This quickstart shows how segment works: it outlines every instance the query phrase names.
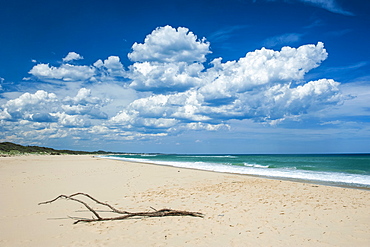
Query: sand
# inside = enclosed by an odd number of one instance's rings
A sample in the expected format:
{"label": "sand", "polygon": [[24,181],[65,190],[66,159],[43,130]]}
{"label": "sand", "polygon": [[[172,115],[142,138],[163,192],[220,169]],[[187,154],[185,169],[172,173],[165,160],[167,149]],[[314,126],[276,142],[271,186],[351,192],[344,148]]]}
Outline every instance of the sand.
{"label": "sand", "polygon": [[[97,158],[90,156],[18,156],[18,157],[0,157],[0,246],[370,246],[370,191],[267,179],[240,175],[226,174],[112,160]],[[38,205],[39,202],[50,200],[61,194],[71,194],[77,192],[85,192],[120,209],[135,212],[166,208],[201,212],[206,215],[203,219],[189,216],[131,219],[116,221],[73,224],[74,220],[68,217],[93,217],[81,204],[72,201],[60,200],[48,205]],[[97,209],[105,208],[91,203]],[[111,214],[98,211],[106,216]]]}

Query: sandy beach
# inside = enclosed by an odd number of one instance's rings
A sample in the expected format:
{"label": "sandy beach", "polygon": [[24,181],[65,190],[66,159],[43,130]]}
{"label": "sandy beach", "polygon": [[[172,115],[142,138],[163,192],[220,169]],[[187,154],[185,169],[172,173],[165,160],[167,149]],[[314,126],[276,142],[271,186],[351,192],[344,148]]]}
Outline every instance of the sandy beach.
{"label": "sandy beach", "polygon": [[[104,159],[88,156],[69,156],[32,156],[0,157],[0,246],[370,246],[370,191],[267,179],[247,176],[227,174]],[[98,222],[73,224],[74,220],[67,216],[91,218],[92,214],[80,204],[73,201],[61,200],[43,206],[37,203],[53,199],[61,194],[69,195],[77,192],[83,192],[122,210],[137,212],[166,208],[200,212],[204,214],[204,218],[185,216],[128,219],[119,221]],[[102,206],[91,203],[95,210],[107,210]],[[102,214],[113,215],[110,213],[98,211]]]}

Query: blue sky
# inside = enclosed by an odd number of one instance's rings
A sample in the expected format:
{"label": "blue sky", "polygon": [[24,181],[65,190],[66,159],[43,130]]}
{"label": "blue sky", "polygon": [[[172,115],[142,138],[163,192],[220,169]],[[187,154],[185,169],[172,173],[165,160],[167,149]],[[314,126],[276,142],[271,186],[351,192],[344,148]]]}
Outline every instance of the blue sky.
{"label": "blue sky", "polygon": [[370,152],[370,16],[370,2],[357,0],[192,0],[130,1],[122,0],[38,1],[0,1],[0,140],[23,144],[82,150],[102,150],[136,152],[191,153],[313,153]]}

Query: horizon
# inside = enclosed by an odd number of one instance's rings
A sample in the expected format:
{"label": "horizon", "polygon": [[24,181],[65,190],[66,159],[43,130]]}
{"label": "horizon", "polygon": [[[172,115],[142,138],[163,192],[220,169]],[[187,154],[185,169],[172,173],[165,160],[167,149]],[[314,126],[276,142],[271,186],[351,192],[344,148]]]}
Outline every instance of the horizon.
{"label": "horizon", "polygon": [[370,51],[368,34],[370,2],[326,0],[279,0],[183,1],[100,1],[78,2],[70,0],[60,2],[15,0],[4,4],[0,11],[0,29],[3,34],[0,40],[0,141],[62,149],[91,151],[106,150],[114,152],[180,154],[370,154]]}
{"label": "horizon", "polygon": [[[137,155],[148,154],[153,155],[151,154],[162,155],[214,155],[219,156],[240,155],[247,155],[245,156],[252,155],[305,155],[370,155],[370,151],[369,153],[168,153],[146,152],[131,152],[119,151],[103,150],[93,149],[92,152],[97,152],[101,152],[100,151],[108,153],[110,153],[106,155]],[[53,147],[47,147],[49,146],[43,147],[44,146],[27,145],[32,147],[35,146],[35,147],[48,148],[54,149],[57,151],[61,151],[60,149],[56,149]],[[86,150],[70,149],[65,150],[68,151],[72,151],[91,152],[91,151]],[[14,143],[10,142],[10,143],[18,145],[22,145],[20,144]],[[1,143],[6,143],[4,142],[0,142]]]}

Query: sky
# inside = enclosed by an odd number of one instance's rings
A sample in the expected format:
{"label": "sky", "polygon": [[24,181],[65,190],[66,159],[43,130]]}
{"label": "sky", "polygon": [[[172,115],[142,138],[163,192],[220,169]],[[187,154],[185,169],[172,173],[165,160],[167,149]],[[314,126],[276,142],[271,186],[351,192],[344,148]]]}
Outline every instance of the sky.
{"label": "sky", "polygon": [[227,154],[324,153],[370,153],[370,2],[359,0],[137,0],[67,0],[61,1],[39,0],[0,0],[0,140],[26,145],[37,145],[61,149],[136,152]]}

